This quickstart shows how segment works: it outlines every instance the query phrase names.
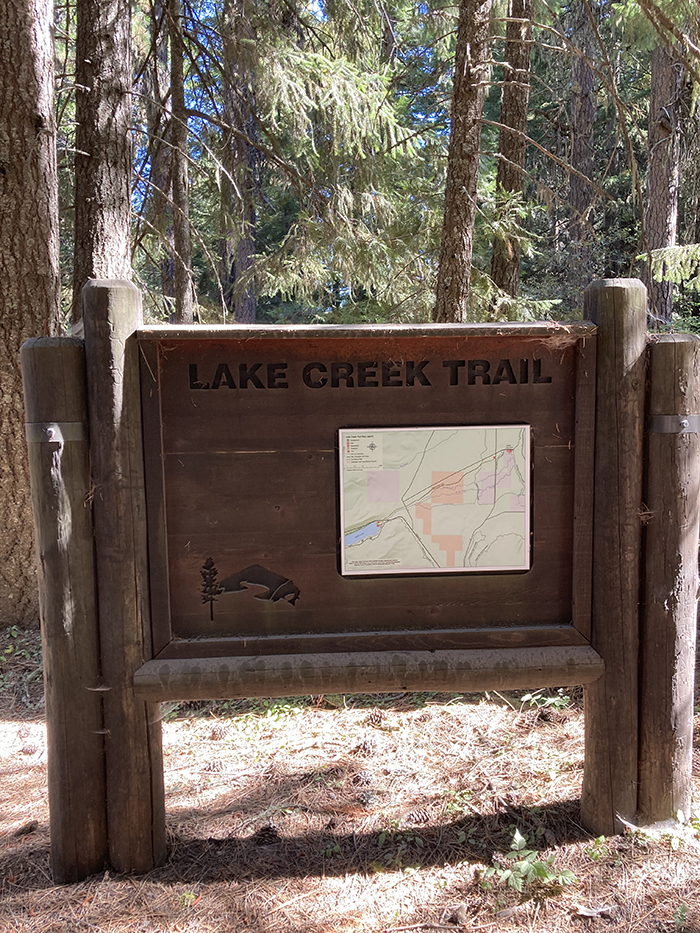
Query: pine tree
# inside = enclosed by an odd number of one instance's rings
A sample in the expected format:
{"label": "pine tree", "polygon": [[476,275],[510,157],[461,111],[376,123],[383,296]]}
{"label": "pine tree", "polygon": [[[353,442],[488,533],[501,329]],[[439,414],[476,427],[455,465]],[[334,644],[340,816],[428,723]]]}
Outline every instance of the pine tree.
{"label": "pine tree", "polygon": [[202,602],[206,604],[208,601],[210,608],[210,620],[213,621],[214,617],[213,605],[219,595],[224,591],[217,581],[218,573],[213,560],[210,556],[206,560],[200,572],[202,579]]}
{"label": "pine tree", "polygon": [[76,321],[82,316],[80,293],[88,279],[129,279],[131,274],[131,183],[132,163],[130,110],[132,82],[130,48],[131,3],[127,0],[77,0],[76,74],[75,233],[74,239],[73,316]]}
{"label": "pine tree", "polygon": [[438,322],[463,321],[467,319],[478,180],[482,113],[488,74],[491,0],[461,0],[454,71],[450,140],[445,197],[445,206],[434,318]]}

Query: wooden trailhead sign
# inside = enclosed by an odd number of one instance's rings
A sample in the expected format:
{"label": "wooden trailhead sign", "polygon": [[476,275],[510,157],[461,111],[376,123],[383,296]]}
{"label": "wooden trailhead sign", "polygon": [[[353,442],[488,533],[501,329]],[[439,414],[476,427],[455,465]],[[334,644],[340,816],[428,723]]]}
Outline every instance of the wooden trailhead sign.
{"label": "wooden trailhead sign", "polygon": [[52,860],[56,881],[78,881],[109,863],[119,871],[147,871],[167,856],[159,704],[166,700],[428,690],[457,692],[584,684],[586,745],[581,807],[583,823],[596,835],[618,832],[623,821],[655,820],[689,812],[700,481],[700,339],[687,335],[647,335],[645,286],[635,280],[601,280],[586,290],[586,321],[563,324],[143,328],[138,290],[123,281],[90,282],[83,293],[84,337],[42,338],[25,342],[22,357],[44,654]]}
{"label": "wooden trailhead sign", "polygon": [[[591,475],[595,364],[593,324],[562,328],[544,325],[468,328],[320,327],[219,329],[202,338],[201,329],[156,328],[139,332],[149,534],[151,609],[157,658],[179,658],[359,650],[513,647],[584,644],[590,621],[590,570],[591,498],[576,505],[575,474]],[[585,564],[589,571],[575,576],[573,567]]]}

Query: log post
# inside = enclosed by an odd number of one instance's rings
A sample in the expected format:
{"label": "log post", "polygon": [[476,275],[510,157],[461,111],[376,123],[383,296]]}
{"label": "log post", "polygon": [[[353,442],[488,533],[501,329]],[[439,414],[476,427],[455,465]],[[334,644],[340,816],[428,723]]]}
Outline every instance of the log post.
{"label": "log post", "polygon": [[165,859],[164,797],[160,724],[157,706],[135,699],[132,674],[151,656],[143,455],[137,347],[133,334],[141,322],[141,295],[131,283],[116,280],[90,281],[82,291],[90,426],[102,674],[107,690],[104,694],[108,838],[111,865],[118,871],[148,871]]}
{"label": "log post", "polygon": [[698,537],[700,515],[700,337],[676,333],[655,338],[650,348],[650,375],[645,502],[648,512],[645,533],[645,577],[643,595],[640,717],[639,816],[645,823],[690,814],[691,792],[696,615],[698,582]]}
{"label": "log post", "polygon": [[39,338],[27,340],[21,348],[32,504],[35,525],[44,674],[48,756],[47,760],[52,872],[56,883],[72,883],[104,868],[107,861],[104,756],[104,747],[90,485],[84,350],[82,341],[72,338]]}
{"label": "log post", "polygon": [[585,688],[585,764],[581,808],[583,824],[595,835],[609,835],[621,831],[620,817],[633,821],[637,812],[638,734],[639,602],[646,353],[646,288],[638,280],[609,279],[592,282],[585,294],[586,316],[598,325],[597,350],[597,390],[595,444],[592,616],[591,644],[605,661],[605,675]]}

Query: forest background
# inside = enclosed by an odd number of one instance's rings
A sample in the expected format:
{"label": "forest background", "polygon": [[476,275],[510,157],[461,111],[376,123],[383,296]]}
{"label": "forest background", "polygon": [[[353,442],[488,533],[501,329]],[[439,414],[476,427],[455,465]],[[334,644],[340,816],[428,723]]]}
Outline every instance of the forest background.
{"label": "forest background", "polygon": [[333,323],[580,318],[584,286],[597,277],[641,276],[649,287],[652,325],[694,327],[700,315],[700,161],[697,6],[689,0],[551,0],[462,0],[461,5],[396,0],[11,0],[0,30],[0,279],[3,463],[0,518],[6,531],[0,554],[0,620],[31,623],[37,619],[17,350],[26,337],[79,328],[80,291],[88,277],[131,277],[141,289],[148,320],[203,323]]}

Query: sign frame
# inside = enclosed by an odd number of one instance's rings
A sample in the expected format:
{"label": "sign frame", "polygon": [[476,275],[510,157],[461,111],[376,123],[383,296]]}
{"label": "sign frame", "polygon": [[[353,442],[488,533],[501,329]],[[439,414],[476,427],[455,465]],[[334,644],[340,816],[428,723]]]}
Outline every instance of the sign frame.
{"label": "sign frame", "polygon": [[[459,650],[588,646],[590,632],[595,396],[595,366],[596,326],[583,322],[570,325],[531,323],[463,325],[307,326],[213,328],[164,326],[138,330],[146,478],[153,654],[158,661],[215,658],[233,658],[292,654],[311,658],[329,653],[403,650]],[[388,349],[380,359],[395,359],[395,348],[408,338],[425,342],[460,341],[466,349],[472,344],[481,347],[493,341],[499,347],[512,345],[515,359],[521,346],[545,348],[550,357],[568,354],[575,360],[571,383],[572,397],[567,400],[574,426],[571,564],[571,609],[569,617],[547,625],[526,618],[515,624],[407,626],[329,632],[283,632],[277,636],[184,636],[171,625],[168,587],[167,496],[163,476],[163,445],[161,363],[180,348],[213,345],[264,346],[308,347],[311,360],[319,359],[319,347],[339,346],[345,356],[361,341],[377,341]],[[450,367],[442,360],[445,379],[470,378],[460,360],[450,360]],[[287,373],[280,369],[268,371],[268,385],[277,389]],[[188,376],[203,385],[211,382],[211,373],[201,368]],[[318,383],[330,377],[317,368],[309,372],[308,380]],[[362,426],[357,418],[347,417],[333,427]],[[387,385],[400,378],[395,371],[389,374]],[[539,380],[549,380],[539,364]],[[363,378],[382,378],[368,370]],[[533,377],[535,364],[531,364],[529,378]],[[500,395],[502,386],[492,386]]]}

